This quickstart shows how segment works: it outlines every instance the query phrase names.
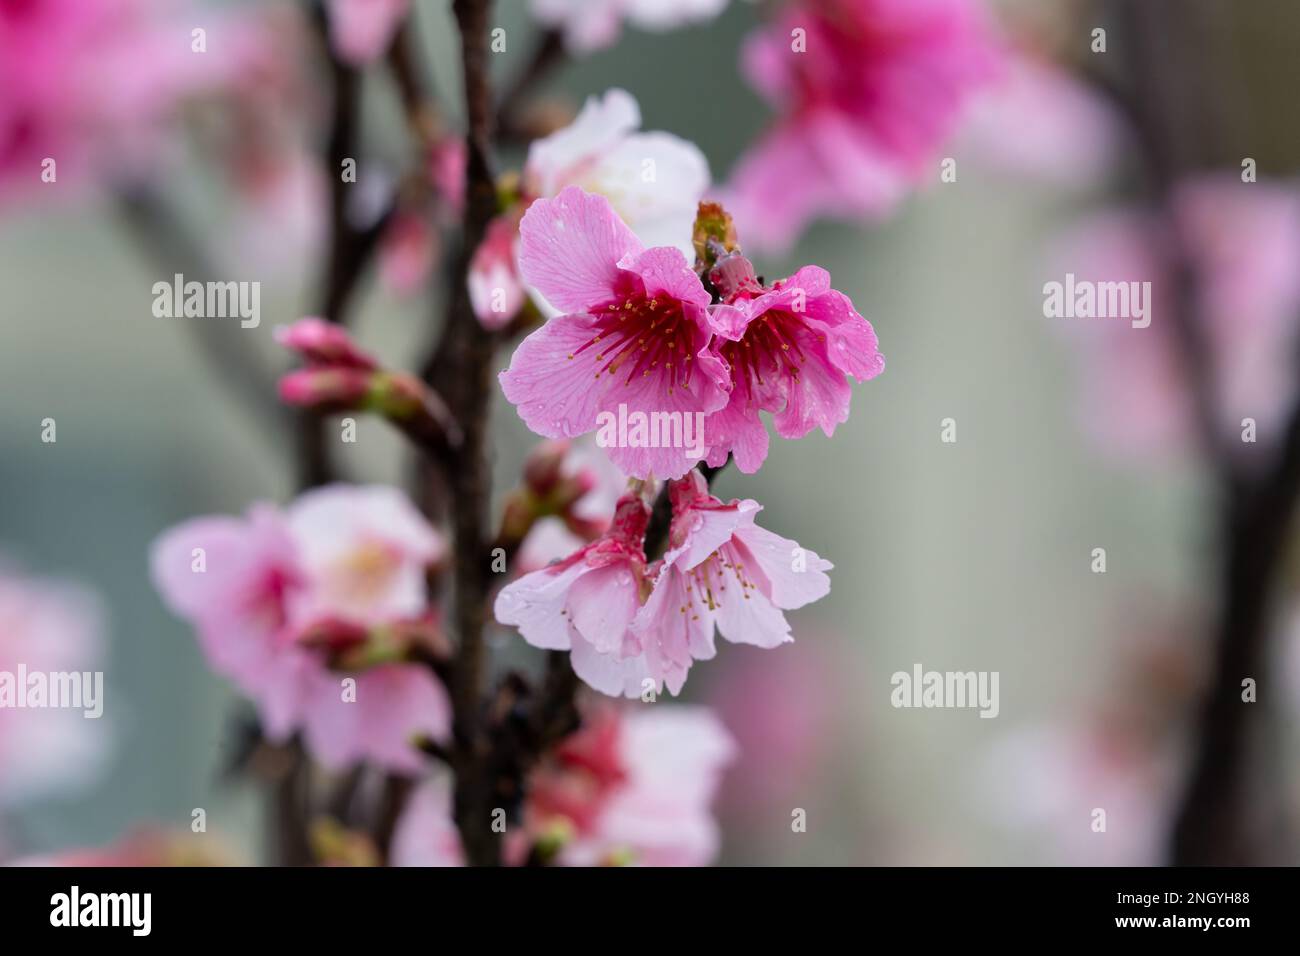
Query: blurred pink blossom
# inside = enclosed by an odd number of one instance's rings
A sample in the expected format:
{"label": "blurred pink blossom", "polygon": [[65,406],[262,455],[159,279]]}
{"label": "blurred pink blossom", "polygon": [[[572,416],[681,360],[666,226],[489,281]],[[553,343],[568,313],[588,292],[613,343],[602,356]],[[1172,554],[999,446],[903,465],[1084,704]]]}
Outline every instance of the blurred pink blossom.
{"label": "blurred pink blossom", "polygon": [[561,30],[567,47],[572,53],[585,54],[611,46],[618,39],[624,20],[642,29],[653,31],[667,31],[680,26],[712,19],[724,9],[729,0],[531,0],[531,9],[535,18],[546,26]]}
{"label": "blurred pink blossom", "polygon": [[801,639],[769,654],[742,648],[729,655],[727,666],[713,670],[705,698],[738,741],[738,756],[723,792],[726,806],[765,820],[773,805],[799,806],[799,800],[789,803],[795,793],[805,792],[829,754],[835,730],[835,704],[839,682],[829,644],[833,637],[825,633],[801,634]]}
{"label": "blurred pink blossom", "polygon": [[[458,220],[463,212],[465,196],[466,145],[459,136],[440,136],[429,146],[426,169],[431,195],[423,195],[412,203],[388,194],[385,199],[397,201],[397,208],[390,222],[386,224],[378,252],[380,279],[396,296],[403,297],[414,295],[426,286],[443,249],[442,228]],[[379,190],[388,193],[387,187],[380,185]],[[471,286],[475,269],[471,265]]]}
{"label": "blurred pink blossom", "polygon": [[[151,563],[155,585],[172,611],[192,623],[211,666],[256,702],[268,736],[281,740],[300,728],[311,751],[327,766],[340,767],[367,758],[398,770],[414,771],[423,764],[411,741],[420,734],[442,740],[449,730],[450,712],[445,690],[422,664],[382,663],[357,672],[332,670],[322,648],[308,641],[315,627],[349,624],[368,630],[389,628],[429,615],[424,572],[446,551],[441,538],[401,494],[392,488],[335,485],[304,493],[283,513],[268,505],[255,505],[246,519],[211,517],[192,519],[166,532],[152,546]],[[355,679],[355,700],[347,700],[341,689],[343,677]]]}
{"label": "blurred pink blossom", "polygon": [[[561,743],[527,779],[523,827],[511,829],[506,848],[507,861],[521,865],[535,852],[552,864],[566,866],[625,865],[664,866],[704,866],[718,854],[719,834],[710,809],[725,767],[734,759],[735,743],[720,722],[704,708],[678,706],[629,711],[602,706],[587,714],[582,728]],[[415,793],[395,833],[394,860],[400,865],[463,865],[458,840],[450,820],[451,798],[445,781],[434,781]]]}
{"label": "blurred pink blossom", "polygon": [[[1177,794],[1178,766],[1165,756],[1135,746],[1125,733],[1103,733],[1099,728],[1047,726],[1019,730],[1002,739],[990,754],[984,772],[985,795],[997,822],[1033,840],[1047,839],[1050,864],[1125,866],[1150,866],[1162,863],[1171,794]],[[1094,811],[1105,811],[1105,831],[1094,829],[1100,822]]]}
{"label": "blurred pink blossom", "polygon": [[1242,183],[1236,175],[1226,174],[1183,182],[1173,190],[1171,223],[1157,220],[1154,213],[1134,210],[1111,210],[1084,221],[1061,239],[1051,261],[1055,279],[1072,272],[1077,280],[1151,282],[1150,327],[1134,328],[1124,320],[1059,319],[1079,355],[1083,370],[1080,416],[1088,433],[1105,449],[1124,456],[1165,456],[1185,452],[1193,438],[1192,407],[1170,308],[1175,291],[1170,237],[1178,237],[1193,272],[1215,386],[1215,402],[1224,434],[1238,435],[1247,416],[1258,423],[1258,443],[1270,446],[1295,395],[1292,372],[1300,296],[1300,196],[1290,184]]}
{"label": "blurred pink blossom", "polygon": [[163,867],[235,865],[235,860],[221,844],[212,837],[171,830],[155,825],[145,825],[137,828],[107,846],[91,848],[79,848],[17,859],[8,864],[12,866],[61,867]]}
{"label": "blurred pink blossom", "polygon": [[300,144],[284,143],[246,149],[232,167],[234,189],[238,200],[233,228],[235,239],[227,244],[238,268],[286,270],[315,256],[325,234],[328,203],[328,182],[319,164]]}
{"label": "blurred pink blossom", "polygon": [[326,0],[331,45],[340,59],[353,66],[364,66],[386,53],[401,23],[410,12],[410,0]]}
{"label": "blurred pink blossom", "polygon": [[[565,477],[581,479],[588,490],[570,508],[572,518],[591,528],[603,530],[608,527],[619,498],[626,488],[628,481],[591,439],[572,442],[564,458],[562,473]],[[563,519],[554,516],[542,518],[534,523],[519,551],[514,565],[523,573],[538,570],[553,561],[561,560],[585,545],[587,541],[568,527]]]}
{"label": "blurred pink blossom", "polygon": [[465,186],[467,155],[467,148],[464,140],[457,136],[445,136],[435,142],[430,151],[428,173],[438,199],[453,218],[459,219],[463,211],[465,200]]}
{"label": "blurred pink blossom", "polygon": [[444,776],[430,779],[411,794],[394,831],[391,859],[392,866],[405,867],[458,867],[466,865],[459,834],[452,816],[453,806],[452,781]]}
{"label": "blurred pink blossom", "polygon": [[[21,664],[28,673],[97,672],[104,667],[104,612],[96,595],[76,585],[27,576],[6,561],[0,561],[0,672],[16,675]],[[82,709],[22,709],[0,706],[0,809],[63,789],[84,786],[102,769],[111,748],[109,721],[105,718],[87,718]]]}
{"label": "blurred pink blossom", "polygon": [[440,254],[441,238],[427,217],[417,212],[408,213],[398,212],[385,230],[378,253],[380,277],[386,286],[399,296],[411,296],[423,288]]}
{"label": "blurred pink blossom", "polygon": [[1166,854],[1172,812],[1184,782],[1186,718],[1205,689],[1208,659],[1193,635],[1190,619],[1146,598],[1126,608],[1125,625],[1118,634],[1112,656],[1120,660],[1103,684],[1103,693],[1072,718],[1018,727],[999,739],[981,759],[979,778],[985,806],[993,821],[1039,849],[1048,864],[1136,866],[1161,864]]}
{"label": "blurred pink blossom", "polygon": [[1122,120],[1107,100],[1063,69],[1025,52],[1008,56],[1001,74],[973,103],[960,138],[962,153],[969,153],[998,170],[1017,176],[1029,176],[1054,185],[1087,188],[1101,183],[1113,173],[1119,161],[1126,133]]}
{"label": "blurred pink blossom", "polygon": [[994,76],[1002,56],[980,0],[802,0],[781,5],[771,23],[752,36],[744,48],[743,67],[751,82],[779,113],[774,126],[743,156],[734,172],[724,201],[750,243],[764,251],[788,249],[811,220],[823,215],[843,219],[879,218],[889,213],[911,188],[938,177],[939,150],[958,127],[976,91]]}
{"label": "blurred pink blossom", "polygon": [[[272,47],[260,30],[258,15],[163,3],[159,0],[43,0],[0,3],[0,192],[76,194],[93,181],[111,181],[122,176],[137,176],[156,167],[159,157],[168,155],[165,125],[188,99],[224,91],[256,78]],[[47,158],[57,161],[57,184],[42,183],[42,161]],[[192,30],[205,29],[206,54],[192,50]]]}

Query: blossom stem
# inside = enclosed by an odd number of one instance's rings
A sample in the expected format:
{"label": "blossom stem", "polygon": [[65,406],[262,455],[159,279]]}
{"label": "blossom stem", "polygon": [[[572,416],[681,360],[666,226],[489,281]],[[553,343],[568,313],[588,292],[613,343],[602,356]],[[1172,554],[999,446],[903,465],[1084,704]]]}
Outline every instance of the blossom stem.
{"label": "blossom stem", "polygon": [[[653,560],[661,555],[667,542],[672,516],[672,509],[668,485],[665,484],[655,501],[645,539],[645,552],[647,560]],[[721,466],[712,467],[702,463],[697,467],[703,475],[707,485],[711,487],[715,479],[733,461],[730,455]]]}

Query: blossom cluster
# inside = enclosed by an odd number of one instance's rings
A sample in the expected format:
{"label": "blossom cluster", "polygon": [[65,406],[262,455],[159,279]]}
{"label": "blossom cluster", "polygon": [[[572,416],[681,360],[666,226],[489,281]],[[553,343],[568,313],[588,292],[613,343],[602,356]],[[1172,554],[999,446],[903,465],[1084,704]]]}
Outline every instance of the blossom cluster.
{"label": "blossom cluster", "polygon": [[443,538],[398,491],[383,486],[355,487],[335,485],[306,492],[283,512],[267,504],[255,505],[244,518],[206,517],[189,520],[163,534],[153,545],[151,564],[155,585],[171,609],[193,625],[209,663],[256,703],[265,732],[275,740],[300,731],[311,751],[327,766],[341,767],[362,759],[413,773],[423,765],[418,739],[445,740],[450,730],[450,708],[445,689],[424,664],[413,662],[436,641],[437,619],[426,598],[426,575],[445,555]]}
{"label": "blossom cluster", "polygon": [[[531,143],[521,173],[496,182],[498,203],[462,278],[480,331],[495,344],[527,331],[498,380],[526,426],[546,440],[527,458],[520,486],[505,498],[497,545],[512,561],[492,602],[496,625],[516,628],[528,645],[567,655],[574,674],[597,694],[578,698],[582,722],[522,769],[519,813],[504,842],[505,863],[699,865],[713,858],[719,838],[707,808],[736,746],[719,721],[701,709],[610,702],[599,695],[645,701],[681,692],[693,663],[716,656],[716,638],[771,649],[793,640],[786,614],[829,594],[831,562],[757,523],[758,501],[715,497],[709,482],[726,464],[753,475],[769,457],[769,427],[785,440],[834,431],[849,418],[852,385],[880,375],[885,365],[872,325],[815,264],[768,282],[742,250],[732,217],[705,197],[712,187],[708,163],[697,146],[666,132],[643,132],[634,97],[615,88],[588,101],[571,124]],[[192,624],[208,661],[254,702],[269,739],[296,737],[329,769],[368,763],[401,774],[424,774],[435,756],[456,750],[437,582],[448,549],[427,516],[395,489],[335,484],[306,491],[286,507],[257,504],[242,518],[210,517],[184,522],[156,540],[151,561],[156,587],[174,612]],[[973,16],[958,16],[950,35],[939,36],[939,21],[967,5],[950,0],[927,15],[908,15],[892,4],[844,3],[841,16],[791,3],[785,12],[812,25],[822,59],[844,75],[820,87],[787,63],[783,80],[813,99],[786,102],[779,141],[810,139],[827,159],[827,128],[849,129],[856,153],[882,159],[864,181],[906,178],[952,126],[967,80],[983,71],[983,35]],[[423,452],[449,458],[461,431],[427,381],[386,367],[329,318],[303,318],[276,335],[304,364],[280,379],[280,399],[320,414],[373,411],[406,433]],[[380,270],[396,288],[413,288],[431,272],[437,245],[435,223],[466,211],[466,144],[437,130],[421,137],[437,213],[398,209],[379,245]],[[809,216],[832,210],[804,196],[793,213],[786,202],[809,183],[845,186],[816,163],[790,179],[785,159],[762,143],[725,192],[758,246],[792,239]],[[611,41],[623,19],[652,29],[708,19],[725,7],[723,0],[659,4],[615,0],[592,7],[538,1],[534,11],[578,51]],[[447,773],[421,785],[399,821],[388,860],[456,866],[467,859]],[[327,5],[331,44],[341,61],[362,68],[390,51],[412,4],[333,0]],[[954,48],[963,52],[956,72],[935,75],[954,91],[909,122],[908,64],[933,70]],[[842,29],[868,14],[896,20],[894,38],[871,47],[885,67],[859,76],[863,38]],[[379,860],[378,851],[331,830],[327,855],[340,861]],[[880,110],[864,112],[844,100],[874,82],[887,94]],[[611,416],[667,426],[652,441],[641,430],[611,435]]]}
{"label": "blossom cluster", "polygon": [[[571,185],[553,199],[534,202],[522,220],[520,264],[525,280],[563,312],[523,340],[501,378],[502,389],[531,430],[551,438],[573,437],[597,430],[602,414],[617,414],[620,405],[646,415],[704,415],[706,463],[718,467],[732,454],[740,471],[754,473],[766,458],[769,438],[758,412],[772,412],[778,435],[798,439],[819,426],[828,437],[848,416],[850,392],[845,376],[861,381],[876,377],[885,367],[873,329],[819,267],[809,266],[766,287],[756,278],[752,265],[737,251],[726,251],[701,277],[675,246],[645,247],[604,198]],[[631,443],[609,448],[610,459],[632,478],[679,478],[701,461],[689,448]]]}
{"label": "blossom cluster", "polygon": [[[82,672],[101,668],[105,655],[105,613],[97,596],[82,586],[28,575],[9,559],[0,554],[0,684],[12,681],[21,668],[32,673]],[[0,813],[12,806],[57,790],[85,784],[105,765],[112,734],[109,720],[85,720],[79,711],[66,709],[17,709],[11,699],[0,702]]]}
{"label": "blossom cluster", "polygon": [[618,503],[613,524],[603,536],[567,557],[506,585],[496,600],[495,611],[498,622],[515,626],[529,643],[543,649],[569,651],[575,674],[603,693],[637,698],[666,688],[678,694],[694,661],[715,657],[715,629],[730,641],[773,648],[792,639],[783,611],[797,608],[828,594],[831,563],[754,523],[761,506],[749,499],[724,503],[710,494],[701,473],[694,471],[668,485],[674,512],[669,534],[669,548],[661,558],[648,564],[643,544],[651,510],[640,490],[627,492]]}

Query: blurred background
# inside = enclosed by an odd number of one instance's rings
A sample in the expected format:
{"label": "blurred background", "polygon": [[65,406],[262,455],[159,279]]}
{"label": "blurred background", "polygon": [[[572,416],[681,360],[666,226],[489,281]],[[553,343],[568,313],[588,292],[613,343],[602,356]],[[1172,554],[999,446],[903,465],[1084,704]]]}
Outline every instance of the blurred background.
{"label": "blurred background", "polygon": [[[1007,34],[1030,38],[1108,119],[1062,124],[1082,139],[1034,169],[998,157],[1015,123],[971,118],[939,153],[957,158],[957,181],[920,186],[888,217],[870,224],[817,222],[787,254],[757,258],[768,276],[819,263],[875,327],[889,366],[883,377],[855,388],[851,419],[830,438],[776,441],[760,474],[722,473],[718,496],[757,498],[765,525],[834,561],[830,597],[791,615],[796,642],[771,652],[728,644],[687,683],[685,699],[714,705],[743,745],[716,805],[724,836],[722,862],[750,864],[1077,864],[1166,862],[1173,809],[1186,783],[1220,604],[1221,494],[1196,442],[1108,441],[1106,426],[1143,415],[1135,370],[1043,316],[1043,283],[1088,270],[1086,225],[1137,202],[1144,160],[1123,116],[1087,78],[1092,26],[1117,24],[1113,9],[1064,1],[996,5]],[[106,716],[93,730],[103,751],[85,777],[3,805],[2,857],[106,844],[144,823],[186,829],[197,807],[236,859],[263,861],[265,794],[251,782],[222,776],[238,749],[239,697],[207,668],[188,627],[166,612],[148,577],[148,545],[164,529],[194,514],[242,513],[252,500],[290,501],[296,489],[295,442],[274,405],[272,371],[289,367],[272,330],[316,309],[322,251],[312,221],[325,213],[310,183],[263,201],[230,164],[248,144],[207,105],[186,113],[153,142],[132,138],[149,172],[131,171],[219,271],[262,283],[260,327],[154,318],[152,283],[169,280],[187,244],[109,188],[2,193],[0,230],[0,551],[25,575],[71,582],[96,595],[105,642]],[[736,1],[714,20],[662,34],[627,29],[617,46],[562,65],[538,90],[571,106],[617,85],[640,100],[644,129],[668,131],[698,144],[720,182],[763,128],[770,112],[736,69],[741,41],[763,18],[761,5]],[[1293,104],[1300,9],[1288,2],[1218,3],[1192,57],[1218,94],[1233,131],[1193,164],[1239,181],[1242,157],[1257,159],[1261,189],[1291,189],[1300,154]],[[1292,864],[1283,825],[1300,817],[1296,721],[1300,713],[1300,672],[1286,594],[1297,581],[1284,560],[1269,617],[1268,667],[1253,676],[1269,710],[1270,742],[1258,760],[1281,793],[1268,838]],[[406,293],[371,268],[356,288],[351,326],[358,340],[393,366],[413,366],[440,322],[443,283]],[[970,710],[892,708],[890,675],[924,669],[1000,672],[1000,713],[992,720]],[[329,79],[294,4],[264,4],[284,12],[285,52],[304,46],[303,98],[281,117],[287,137],[318,151]],[[405,134],[391,78],[372,70],[363,80],[363,161],[397,170]],[[359,418],[358,443],[340,448],[338,462],[352,480],[405,483],[410,469],[404,444],[383,423]],[[445,102],[458,103],[459,65],[448,5],[420,0],[417,35]],[[501,398],[492,417],[498,496],[508,490],[534,438]],[[496,17],[511,42],[491,66],[499,84],[517,73],[537,29],[523,3],[503,2]],[[506,660],[535,660],[516,638],[501,642]],[[1108,833],[1091,832],[1091,808],[1108,807]],[[248,353],[266,377],[230,371]],[[791,832],[793,809],[807,810],[807,833]],[[57,442],[42,442],[43,419],[57,422]],[[1094,572],[1094,548],[1106,549],[1106,573]],[[946,418],[955,420],[956,442],[940,441]],[[523,162],[519,149],[503,153],[503,168]],[[1254,235],[1235,244],[1265,254]],[[1265,375],[1246,359],[1245,380]],[[1260,349],[1264,364],[1285,348]]]}

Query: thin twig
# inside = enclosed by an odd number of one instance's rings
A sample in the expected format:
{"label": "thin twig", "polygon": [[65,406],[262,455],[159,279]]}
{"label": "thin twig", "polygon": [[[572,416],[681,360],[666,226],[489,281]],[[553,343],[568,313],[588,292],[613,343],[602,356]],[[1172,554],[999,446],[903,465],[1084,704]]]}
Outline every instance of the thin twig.
{"label": "thin twig", "polygon": [[[343,179],[342,168],[345,160],[355,160],[361,89],[361,74],[336,56],[329,41],[327,14],[322,6],[315,19],[329,65],[333,88],[333,103],[330,127],[323,149],[323,163],[331,186],[328,251],[320,278],[315,313],[330,321],[346,325],[348,307],[365,266],[374,252],[394,212],[395,204],[388,207],[376,220],[359,229],[349,218],[350,184]],[[332,480],[334,470],[329,455],[324,422],[317,413],[305,412],[300,415],[298,442],[301,485],[309,488]]]}
{"label": "thin twig", "polygon": [[[186,321],[182,324],[196,339],[200,355],[212,374],[243,407],[278,454],[283,452],[284,439],[293,418],[276,398],[274,375],[253,346],[254,339],[242,330],[206,320]],[[173,210],[156,195],[145,191],[134,191],[120,197],[121,207],[134,236],[172,274],[180,273],[200,282],[215,278],[215,270],[201,246],[175,215]]]}
{"label": "thin twig", "polygon": [[502,137],[509,140],[525,138],[527,134],[520,115],[526,102],[546,76],[565,61],[565,51],[563,37],[560,31],[548,28],[539,34],[532,52],[524,67],[507,88],[500,101],[497,112],[499,133]]}

